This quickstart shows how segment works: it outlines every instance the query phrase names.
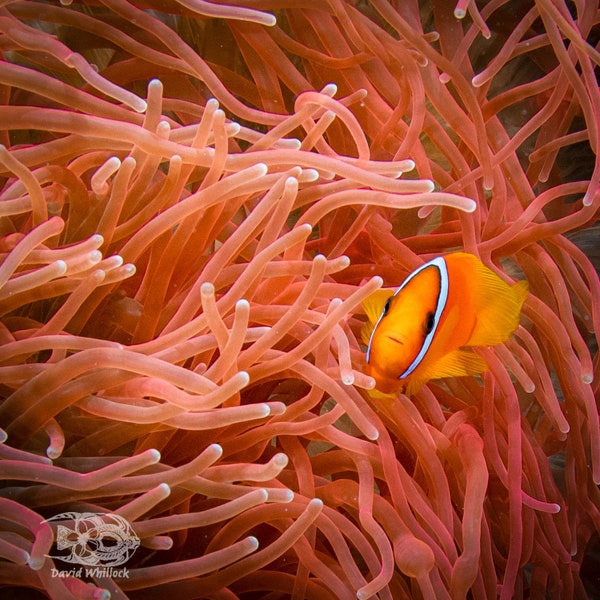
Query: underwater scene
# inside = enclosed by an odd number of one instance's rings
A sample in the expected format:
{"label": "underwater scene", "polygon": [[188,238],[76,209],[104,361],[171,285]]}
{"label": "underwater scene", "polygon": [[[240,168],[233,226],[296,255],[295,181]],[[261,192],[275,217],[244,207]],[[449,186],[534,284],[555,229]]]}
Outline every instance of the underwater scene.
{"label": "underwater scene", "polygon": [[0,597],[12,600],[351,600],[600,599],[600,442],[599,403],[600,259],[600,6],[597,0],[239,0],[2,0],[0,9]]}

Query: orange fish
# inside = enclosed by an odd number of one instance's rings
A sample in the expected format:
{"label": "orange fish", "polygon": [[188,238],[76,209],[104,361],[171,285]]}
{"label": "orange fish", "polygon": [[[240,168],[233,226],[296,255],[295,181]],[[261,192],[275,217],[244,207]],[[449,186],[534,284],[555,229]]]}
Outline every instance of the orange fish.
{"label": "orange fish", "polygon": [[431,379],[479,374],[488,368],[482,357],[464,348],[496,345],[506,341],[518,326],[521,308],[528,294],[527,281],[520,281],[511,286],[500,278],[472,254],[457,252],[433,259],[415,270],[397,290],[378,290],[362,304],[369,320],[362,329],[362,338],[367,347],[366,355],[367,373],[376,379],[376,396],[403,390],[410,396]]}

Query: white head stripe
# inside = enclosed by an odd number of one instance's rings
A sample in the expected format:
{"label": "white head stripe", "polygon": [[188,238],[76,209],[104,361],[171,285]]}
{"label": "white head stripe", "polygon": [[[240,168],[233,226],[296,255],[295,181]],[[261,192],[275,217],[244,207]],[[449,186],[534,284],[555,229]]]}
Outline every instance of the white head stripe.
{"label": "white head stripe", "polygon": [[[397,296],[406,285],[417,275],[425,269],[431,266],[437,267],[440,275],[440,290],[434,314],[434,324],[432,329],[427,335],[419,352],[413,361],[409,366],[397,379],[402,379],[410,375],[423,359],[431,344],[447,301],[448,293],[448,275],[447,266],[444,257],[437,257],[413,271],[396,291],[392,297]],[[367,349],[366,356],[366,362],[369,363],[372,344],[374,334],[378,326],[384,315],[384,311],[382,311],[372,330]]]}
{"label": "white head stripe", "polygon": [[399,293],[401,289],[407,285],[407,283],[419,273],[428,267],[433,266],[437,267],[440,275],[440,289],[434,314],[434,323],[432,329],[427,335],[419,352],[411,364],[397,379],[402,379],[408,376],[413,372],[423,359],[432,343],[435,334],[448,298],[448,276],[447,265],[444,257],[437,257],[420,267],[412,273],[397,291],[395,295]]}

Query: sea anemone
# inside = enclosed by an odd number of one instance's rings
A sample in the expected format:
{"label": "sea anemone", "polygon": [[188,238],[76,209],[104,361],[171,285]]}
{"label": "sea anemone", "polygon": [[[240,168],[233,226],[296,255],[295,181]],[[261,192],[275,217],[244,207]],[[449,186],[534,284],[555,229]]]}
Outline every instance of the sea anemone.
{"label": "sea anemone", "polygon": [[[600,430],[598,417],[600,300],[597,245],[600,115],[597,3],[542,0],[451,3],[243,0],[237,5],[199,0],[84,0],[67,3],[9,0],[0,7],[0,178],[0,423],[3,441],[0,445],[0,584],[5,597],[239,599],[580,598],[598,591],[597,558],[600,527]],[[361,302],[381,286],[394,287],[424,261],[458,248],[474,254],[508,283],[525,277],[531,286],[519,328],[506,344],[478,350],[490,367],[482,376],[431,381],[411,397],[372,398],[373,379],[365,374]],[[108,534],[102,526],[130,541],[121,562],[98,551]]]}

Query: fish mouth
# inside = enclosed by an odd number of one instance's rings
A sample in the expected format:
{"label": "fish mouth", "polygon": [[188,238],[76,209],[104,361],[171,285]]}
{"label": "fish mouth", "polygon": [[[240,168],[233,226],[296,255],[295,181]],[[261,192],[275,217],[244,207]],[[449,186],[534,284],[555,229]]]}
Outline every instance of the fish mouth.
{"label": "fish mouth", "polygon": [[388,335],[387,338],[392,341],[401,345],[404,345],[404,343],[403,339],[396,337],[392,335]]}

